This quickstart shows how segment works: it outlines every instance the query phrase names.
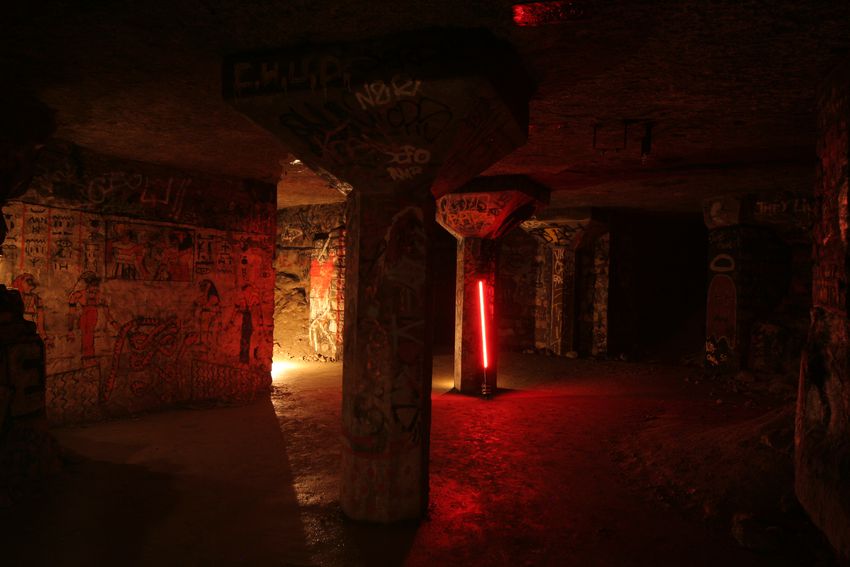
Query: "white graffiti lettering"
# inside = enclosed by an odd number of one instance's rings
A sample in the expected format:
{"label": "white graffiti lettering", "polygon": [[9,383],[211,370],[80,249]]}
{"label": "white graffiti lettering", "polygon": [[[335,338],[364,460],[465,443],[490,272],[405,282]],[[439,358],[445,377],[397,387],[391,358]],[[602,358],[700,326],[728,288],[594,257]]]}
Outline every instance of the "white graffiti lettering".
{"label": "white graffiti lettering", "polygon": [[417,96],[422,84],[421,80],[403,79],[395,75],[389,83],[379,80],[364,84],[362,90],[354,93],[357,100],[363,110],[367,110],[370,108],[388,105],[397,100],[405,98],[412,98]]}

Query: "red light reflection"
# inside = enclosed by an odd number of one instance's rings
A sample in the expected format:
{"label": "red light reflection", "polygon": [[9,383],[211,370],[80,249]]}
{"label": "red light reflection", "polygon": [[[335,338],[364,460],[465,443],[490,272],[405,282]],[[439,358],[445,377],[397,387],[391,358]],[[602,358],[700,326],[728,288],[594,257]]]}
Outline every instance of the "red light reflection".
{"label": "red light reflection", "polygon": [[583,17],[586,13],[582,6],[577,2],[560,0],[562,1],[536,2],[513,5],[513,20],[517,26],[536,26],[561,23]]}

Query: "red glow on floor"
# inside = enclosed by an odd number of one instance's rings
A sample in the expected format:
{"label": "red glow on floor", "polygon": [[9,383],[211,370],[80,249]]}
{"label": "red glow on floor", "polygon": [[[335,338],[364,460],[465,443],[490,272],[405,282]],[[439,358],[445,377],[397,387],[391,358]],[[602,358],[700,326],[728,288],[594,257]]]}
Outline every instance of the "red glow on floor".
{"label": "red glow on floor", "polygon": [[483,356],[483,365],[486,370],[488,367],[488,358],[485,315],[484,287],[483,280],[479,280],[478,284],[479,290],[480,315],[481,319],[482,350]]}
{"label": "red glow on floor", "polygon": [[540,2],[526,3],[513,5],[513,20],[517,26],[536,26],[561,23],[579,18],[585,15],[584,9],[576,2],[560,0],[562,1]]}

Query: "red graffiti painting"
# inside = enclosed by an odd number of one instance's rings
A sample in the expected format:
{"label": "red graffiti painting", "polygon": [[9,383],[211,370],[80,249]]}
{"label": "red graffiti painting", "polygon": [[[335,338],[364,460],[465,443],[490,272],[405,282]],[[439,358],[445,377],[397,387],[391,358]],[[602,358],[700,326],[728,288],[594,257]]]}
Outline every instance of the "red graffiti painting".
{"label": "red graffiti painting", "polygon": [[328,299],[332,280],[335,272],[334,264],[336,259],[334,255],[328,255],[324,261],[318,258],[312,258],[310,272],[311,299],[316,298],[320,298],[326,301]]}

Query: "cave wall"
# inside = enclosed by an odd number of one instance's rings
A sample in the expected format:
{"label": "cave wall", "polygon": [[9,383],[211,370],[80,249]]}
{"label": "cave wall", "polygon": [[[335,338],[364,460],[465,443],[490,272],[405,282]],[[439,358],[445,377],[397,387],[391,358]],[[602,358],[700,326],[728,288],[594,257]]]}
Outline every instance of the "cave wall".
{"label": "cave wall", "polygon": [[46,405],[49,422],[70,423],[131,414],[191,401],[250,399],[270,383],[273,287],[274,186],[207,176],[96,155],[65,143],[55,143],[44,150],[36,164],[36,173],[26,193],[3,209],[9,232],[1,250],[0,281],[22,293],[25,317],[34,322],[46,346]]}
{"label": "cave wall", "polygon": [[343,343],[345,268],[345,203],[282,208],[277,211],[277,234],[274,267],[275,274],[274,343],[275,358],[309,360],[341,360]]}
{"label": "cave wall", "polygon": [[850,560],[850,411],[850,325],[847,300],[850,260],[848,187],[850,183],[850,62],[846,61],[826,81],[819,94],[818,147],[819,163],[815,188],[816,213],[813,235],[813,270],[811,323],[801,365],[795,433],[796,494],[815,524],[822,529],[843,559]]}

